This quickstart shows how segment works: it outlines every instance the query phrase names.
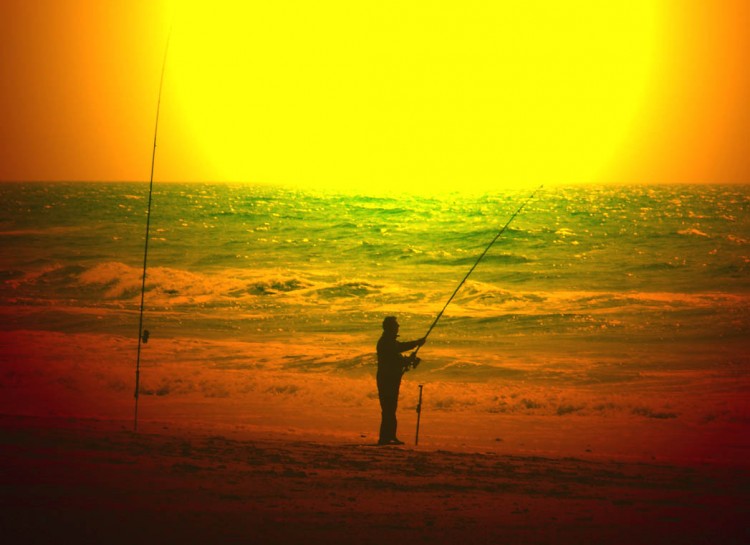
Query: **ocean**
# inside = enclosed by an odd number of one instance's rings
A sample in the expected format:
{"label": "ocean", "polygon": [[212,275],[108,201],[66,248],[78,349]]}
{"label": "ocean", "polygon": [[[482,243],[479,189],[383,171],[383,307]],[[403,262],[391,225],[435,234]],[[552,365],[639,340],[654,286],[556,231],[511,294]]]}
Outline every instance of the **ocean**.
{"label": "ocean", "polygon": [[[462,287],[420,351],[423,364],[409,375],[418,381],[445,385],[450,394],[432,401],[434,410],[547,411],[557,414],[611,407],[613,392],[643,383],[644,377],[692,377],[698,392],[701,377],[718,377],[745,389],[750,360],[750,187],[713,185],[600,186],[543,187],[526,205]],[[297,390],[278,390],[298,394],[306,376],[346,377],[368,384],[365,403],[373,403],[374,350],[384,315],[398,315],[403,340],[421,337],[481,252],[530,194],[532,190],[502,190],[487,195],[366,196],[242,184],[154,184],[144,322],[152,337],[145,348],[201,342],[253,348],[189,358],[187,349],[179,356],[216,371],[257,373],[283,370],[285,378],[297,376]],[[3,330],[21,338],[29,332],[53,332],[65,336],[96,335],[119,339],[133,351],[137,341],[148,185],[143,183],[5,183],[0,186],[0,304]],[[602,402],[552,403],[548,395],[536,398],[523,389],[530,385],[551,388],[607,386],[608,397]],[[508,398],[449,385],[512,384],[519,390]],[[181,391],[174,375],[163,393]],[[648,396],[671,396],[668,389],[650,389]],[[672,414],[653,405],[647,415]],[[731,410],[736,391],[724,403]]]}

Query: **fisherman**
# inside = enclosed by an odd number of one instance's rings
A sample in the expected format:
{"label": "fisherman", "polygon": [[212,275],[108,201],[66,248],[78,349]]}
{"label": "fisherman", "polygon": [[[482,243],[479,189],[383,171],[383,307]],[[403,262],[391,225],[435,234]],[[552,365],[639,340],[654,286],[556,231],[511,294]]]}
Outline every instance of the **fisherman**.
{"label": "fisherman", "polygon": [[413,355],[406,357],[401,353],[423,345],[427,337],[408,342],[401,342],[397,340],[399,328],[399,324],[395,316],[387,316],[382,323],[383,332],[377,344],[377,356],[378,360],[377,381],[378,391],[381,408],[381,424],[378,445],[404,445],[396,436],[397,423],[396,414],[400,387],[402,376],[407,369],[409,365],[416,365],[419,360]]}

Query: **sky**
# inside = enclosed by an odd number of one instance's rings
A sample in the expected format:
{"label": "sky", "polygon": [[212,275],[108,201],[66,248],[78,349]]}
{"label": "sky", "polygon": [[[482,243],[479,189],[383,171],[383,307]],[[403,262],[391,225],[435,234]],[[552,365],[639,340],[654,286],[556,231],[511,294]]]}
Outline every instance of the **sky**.
{"label": "sky", "polygon": [[418,192],[476,190],[557,183],[750,183],[750,69],[750,3],[746,0],[676,0],[491,2],[487,1],[259,2],[148,0],[4,0],[0,11],[0,181],[149,181],[158,103],[159,111],[154,181],[236,181],[316,188]]}

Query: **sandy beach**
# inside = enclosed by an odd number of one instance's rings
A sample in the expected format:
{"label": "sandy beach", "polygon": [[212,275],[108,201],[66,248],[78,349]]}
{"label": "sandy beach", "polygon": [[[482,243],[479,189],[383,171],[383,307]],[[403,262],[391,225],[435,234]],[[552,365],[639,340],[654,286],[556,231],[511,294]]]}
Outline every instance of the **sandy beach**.
{"label": "sandy beach", "polygon": [[133,434],[126,423],[96,419],[3,417],[2,425],[2,528],[14,543],[380,543],[607,543],[673,543],[738,544],[750,541],[747,522],[750,475],[749,469],[718,464],[674,464],[435,450],[428,448],[379,448],[364,440],[355,442],[296,440],[274,434],[232,436],[162,424],[149,423],[148,430]]}
{"label": "sandy beach", "polygon": [[[579,544],[748,544],[750,473],[744,376],[728,372],[644,377],[635,389],[541,386],[508,379],[499,384],[426,382],[419,446],[414,445],[416,383],[430,376],[421,370],[406,375],[398,423],[405,447],[376,447],[379,410],[370,367],[359,373],[294,373],[279,363],[260,372],[248,367],[232,368],[242,354],[257,354],[261,345],[177,339],[155,340],[143,370],[137,433],[133,427],[132,340],[113,336],[15,331],[0,334],[5,348],[0,410],[1,526],[14,543],[237,543],[260,544],[428,543]],[[269,342],[262,345],[268,361],[284,362],[308,349]],[[507,400],[506,411],[478,410],[497,396]],[[657,392],[670,392],[667,400],[658,400]]]}

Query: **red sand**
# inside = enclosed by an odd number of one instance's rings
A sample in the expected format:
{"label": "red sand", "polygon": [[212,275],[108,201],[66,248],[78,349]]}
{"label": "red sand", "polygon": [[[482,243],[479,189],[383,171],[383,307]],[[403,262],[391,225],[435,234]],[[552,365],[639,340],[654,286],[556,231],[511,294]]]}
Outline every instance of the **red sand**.
{"label": "red sand", "polygon": [[387,543],[620,544],[675,543],[735,544],[750,543],[750,470],[716,464],[670,464],[523,455],[504,455],[370,446],[368,442],[290,440],[267,434],[237,438],[163,426],[159,433],[125,431],[126,424],[104,420],[2,416],[2,491],[0,508],[3,532],[14,537],[5,543],[329,543]]}
{"label": "red sand", "polygon": [[[399,414],[401,439],[414,443],[416,383],[427,382],[419,448],[374,448],[380,413],[371,369],[342,373],[289,370],[286,363],[303,361],[315,346],[189,339],[155,339],[144,353],[138,434],[132,432],[134,342],[119,336],[28,331],[0,332],[0,525],[7,543],[279,543],[584,544],[750,544],[750,432],[747,396],[750,379],[744,358],[710,370],[643,374],[627,382],[555,384],[506,380],[496,383],[430,381],[429,367],[406,375]],[[350,345],[333,346],[328,357],[339,361],[351,356]]]}

